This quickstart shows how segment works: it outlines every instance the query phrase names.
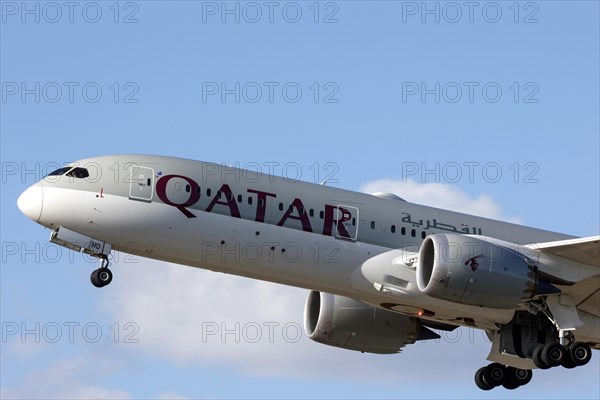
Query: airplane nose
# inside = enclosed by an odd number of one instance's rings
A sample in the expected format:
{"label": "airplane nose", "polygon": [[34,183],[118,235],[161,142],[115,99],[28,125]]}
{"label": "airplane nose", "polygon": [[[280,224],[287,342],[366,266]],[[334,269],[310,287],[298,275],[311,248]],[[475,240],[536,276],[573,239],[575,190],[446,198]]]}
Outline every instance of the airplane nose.
{"label": "airplane nose", "polygon": [[43,192],[41,184],[35,184],[24,191],[20,196],[17,201],[17,205],[21,212],[34,221],[38,222],[41,216],[43,200]]}

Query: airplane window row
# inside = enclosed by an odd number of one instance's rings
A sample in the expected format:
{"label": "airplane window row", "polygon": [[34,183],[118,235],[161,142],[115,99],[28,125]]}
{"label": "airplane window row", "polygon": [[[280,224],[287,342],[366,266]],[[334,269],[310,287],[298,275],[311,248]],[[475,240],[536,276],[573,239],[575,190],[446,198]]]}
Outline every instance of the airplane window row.
{"label": "airplane window row", "polygon": [[[299,207],[298,212],[300,216],[305,215],[307,212],[303,207]],[[408,233],[412,237],[416,237],[418,232],[414,229],[411,229]],[[400,234],[404,236],[407,235],[407,229],[404,227],[400,227]],[[238,194],[236,200],[240,205],[243,201],[243,195]],[[314,208],[308,209],[308,215],[313,218],[315,214]],[[390,225],[390,231],[392,234],[396,234],[396,225]],[[248,196],[247,201],[248,205],[252,205],[254,201],[252,196]],[[231,193],[227,193],[226,197],[230,202],[235,196]],[[258,207],[264,207],[264,199],[258,199]],[[284,203],[278,202],[278,208],[280,211],[284,211]],[[376,223],[373,219],[370,223],[370,229],[376,229]],[[212,193],[212,189],[208,188],[206,190],[206,194],[209,198]],[[324,212],[322,209],[319,213],[319,218],[324,220]],[[222,195],[222,191],[217,191],[216,197],[220,199]],[[188,194],[191,190],[191,186],[188,184],[185,189]],[[422,231],[420,236],[424,239],[427,235],[426,232]],[[294,207],[290,204],[288,207],[288,211],[292,212]],[[356,227],[356,219],[352,218],[352,225]],[[385,224],[381,223],[382,231],[385,231]],[[201,190],[198,185],[197,191],[199,194]]]}
{"label": "airplane window row", "polygon": [[[411,237],[416,237],[417,233],[416,229],[411,229],[409,233]],[[405,227],[401,227],[400,232],[403,236],[407,235],[407,230]],[[396,233],[396,226],[391,224],[390,228],[390,232],[394,234]],[[372,220],[370,224],[370,228],[373,229],[377,228],[376,227],[376,222]],[[420,235],[422,239],[425,239],[427,235],[426,231],[422,231]],[[381,227],[382,231],[386,230],[385,229],[385,224],[383,223],[382,222]]]}
{"label": "airplane window row", "polygon": [[[307,212],[310,217],[315,217],[315,210],[312,208],[307,210],[301,206],[298,210],[299,215],[305,215]],[[255,199],[251,196],[248,196],[247,201],[248,205],[252,205]],[[231,192],[226,195],[227,200],[231,201],[235,197]],[[213,194],[211,188],[206,188],[206,196],[209,197]],[[237,202],[241,204],[243,201],[243,195],[239,194],[237,196]],[[258,199],[258,207],[264,207],[264,199]],[[188,183],[185,188],[186,193],[191,193],[191,187]],[[279,210],[282,211],[284,210],[284,205],[281,201],[278,205]],[[319,218],[324,220],[324,212],[322,209],[319,213]],[[222,191],[217,191],[216,195],[219,200],[222,196]],[[289,204],[288,209],[291,213],[293,210],[293,206]],[[354,217],[352,220],[352,225],[355,226],[356,224],[356,220]],[[199,193],[202,191],[198,185],[197,192]],[[176,183],[176,190],[181,190],[180,188]]]}

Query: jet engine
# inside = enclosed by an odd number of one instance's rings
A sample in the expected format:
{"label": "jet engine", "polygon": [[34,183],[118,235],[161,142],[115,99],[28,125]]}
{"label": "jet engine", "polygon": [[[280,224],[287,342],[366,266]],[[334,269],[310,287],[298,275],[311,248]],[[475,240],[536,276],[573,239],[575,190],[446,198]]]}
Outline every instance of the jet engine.
{"label": "jet engine", "polygon": [[418,287],[421,292],[432,297],[463,304],[502,309],[514,307],[538,294],[548,294],[558,292],[558,289],[538,277],[533,261],[516,249],[516,245],[479,236],[477,237],[468,235],[437,233],[426,237],[420,248],[416,270]]}
{"label": "jet engine", "polygon": [[315,291],[310,291],[306,303],[304,319],[305,329],[309,338],[317,342],[332,346],[364,352],[384,354],[398,353],[403,346],[413,343],[417,340],[440,338],[437,334],[422,326],[418,319],[382,309],[376,308],[346,297]]}

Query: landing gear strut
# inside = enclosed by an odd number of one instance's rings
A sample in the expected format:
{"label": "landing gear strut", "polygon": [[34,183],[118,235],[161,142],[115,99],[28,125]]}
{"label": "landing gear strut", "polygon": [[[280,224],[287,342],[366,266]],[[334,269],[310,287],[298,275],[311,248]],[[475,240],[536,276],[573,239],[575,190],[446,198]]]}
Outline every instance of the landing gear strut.
{"label": "landing gear strut", "polygon": [[112,281],[113,277],[112,273],[108,267],[109,263],[107,256],[102,257],[101,267],[97,269],[92,272],[90,278],[91,282],[94,286],[99,288],[108,285]]}

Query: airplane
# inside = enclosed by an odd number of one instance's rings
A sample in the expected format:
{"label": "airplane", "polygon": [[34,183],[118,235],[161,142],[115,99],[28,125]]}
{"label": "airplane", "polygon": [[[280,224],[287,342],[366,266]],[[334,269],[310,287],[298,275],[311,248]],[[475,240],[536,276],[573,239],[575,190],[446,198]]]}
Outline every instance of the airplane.
{"label": "airplane", "polygon": [[98,288],[108,285],[113,279],[109,256],[113,250],[149,258],[309,289],[303,319],[308,338],[323,344],[369,353],[394,354],[415,341],[441,337],[433,331],[451,331],[461,326],[484,330],[492,344],[487,365],[476,371],[474,379],[479,388],[487,391],[499,386],[512,390],[531,382],[533,369],[572,368],[589,363],[593,349],[600,350],[600,236],[581,238],[411,203],[391,193],[366,194],[280,177],[268,173],[179,158],[147,155],[111,155],[78,160],[54,171],[24,191],[16,201],[25,216],[51,230],[50,242],[97,257],[101,266],[90,274],[91,283]]}

